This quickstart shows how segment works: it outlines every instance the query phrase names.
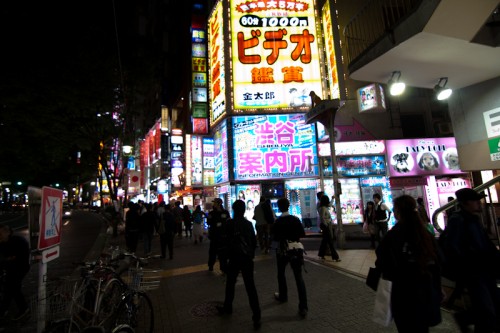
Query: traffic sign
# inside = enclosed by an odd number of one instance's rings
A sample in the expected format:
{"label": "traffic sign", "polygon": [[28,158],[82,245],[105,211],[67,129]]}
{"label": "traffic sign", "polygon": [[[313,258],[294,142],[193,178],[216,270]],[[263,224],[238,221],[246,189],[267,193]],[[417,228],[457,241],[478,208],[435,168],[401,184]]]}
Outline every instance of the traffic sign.
{"label": "traffic sign", "polygon": [[38,249],[41,250],[60,244],[62,217],[62,207],[63,191],[48,187],[42,187],[42,202],[40,214],[40,232],[38,244]]}
{"label": "traffic sign", "polygon": [[60,254],[60,248],[59,246],[55,246],[42,251],[42,263],[47,263],[55,259],[59,258]]}

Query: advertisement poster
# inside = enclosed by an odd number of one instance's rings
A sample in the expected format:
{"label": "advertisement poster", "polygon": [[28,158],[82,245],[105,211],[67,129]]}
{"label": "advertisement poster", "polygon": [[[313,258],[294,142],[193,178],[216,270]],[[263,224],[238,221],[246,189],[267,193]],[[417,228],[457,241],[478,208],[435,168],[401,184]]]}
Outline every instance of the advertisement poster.
{"label": "advertisement poster", "polygon": [[215,179],[215,183],[218,184],[229,181],[228,155],[228,147],[227,140],[228,142],[227,127],[226,122],[222,121],[217,128],[214,135],[214,144]]}
{"label": "advertisement poster", "polygon": [[455,140],[452,136],[448,138],[432,138],[418,139],[386,140],[387,155],[390,163],[389,172],[392,177],[405,176],[430,175],[435,175],[454,174],[461,173],[458,154]]}
{"label": "advertisement poster", "polygon": [[261,190],[260,185],[256,184],[250,185],[236,185],[236,196],[238,200],[244,201],[246,206],[246,210],[244,216],[245,218],[255,224],[254,216],[255,206],[259,205],[261,194]]}
{"label": "advertisement poster", "polygon": [[210,124],[212,124],[225,114],[225,82],[224,51],[223,16],[223,8],[222,1],[219,1],[215,7],[208,21],[209,39],[209,78],[210,100]]}
{"label": "advertisement poster", "polygon": [[232,49],[232,77],[234,101],[234,109],[252,109],[309,108],[311,105],[310,92],[313,91],[322,99],[322,90],[318,42],[321,36],[317,34],[316,18],[313,0],[278,1],[262,0],[232,0],[230,4],[230,13]]}
{"label": "advertisement poster", "polygon": [[304,114],[278,115],[242,116],[233,118],[234,161],[235,179],[240,180],[305,177],[317,175],[317,161],[316,142],[314,124],[305,124]]}
{"label": "advertisement poster", "polygon": [[[386,176],[386,169],[385,156],[381,155],[377,156],[355,156],[351,157],[345,156],[341,156],[337,158],[337,171],[340,177],[345,177],[372,176]],[[332,172],[331,161],[330,162],[328,168],[325,168],[324,173],[325,176],[332,176]]]}
{"label": "advertisement poster", "polygon": [[192,185],[196,186],[198,185],[202,185],[202,138],[199,136],[191,136],[191,167],[192,181]]}

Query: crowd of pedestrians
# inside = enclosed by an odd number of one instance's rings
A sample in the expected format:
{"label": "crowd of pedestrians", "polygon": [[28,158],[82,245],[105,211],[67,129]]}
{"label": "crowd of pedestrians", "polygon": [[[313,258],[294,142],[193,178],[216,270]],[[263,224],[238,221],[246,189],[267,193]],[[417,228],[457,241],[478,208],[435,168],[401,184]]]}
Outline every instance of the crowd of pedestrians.
{"label": "crowd of pedestrians", "polygon": [[[373,201],[368,201],[363,216],[366,230],[376,254],[376,266],[382,278],[392,282],[390,307],[398,332],[429,332],[429,328],[441,323],[441,306],[446,299],[441,285],[443,266],[453,264],[457,289],[452,297],[465,295],[470,299],[465,311],[456,313],[455,318],[462,332],[466,332],[473,324],[475,332],[499,332],[498,311],[500,304],[497,281],[500,276],[500,252],[488,236],[479,217],[482,210],[480,200],[484,197],[470,189],[463,189],[456,192],[458,207],[453,213],[447,213],[447,234],[438,243],[435,232],[422,200],[404,194],[394,199],[391,211],[379,192],[372,195]],[[289,213],[290,202],[285,197],[277,201],[280,217],[276,217],[269,199],[262,197],[254,212],[255,227],[245,215],[248,211],[244,200],[237,200],[231,205],[232,215],[224,206],[221,198],[215,198],[212,203],[212,209],[206,214],[198,204],[192,212],[186,204],[182,209],[180,202],[154,204],[131,203],[126,215],[125,232],[127,248],[131,251],[136,252],[139,239],[143,240],[145,254],[151,254],[151,242],[155,231],[160,235],[161,258],[173,258],[175,236],[190,239],[196,244],[203,242],[205,233],[204,224],[206,218],[209,246],[208,257],[208,270],[213,271],[218,260],[221,272],[226,276],[224,304],[217,308],[220,315],[231,315],[237,277],[241,273],[251,309],[254,328],[259,329],[261,325],[261,311],[258,294],[254,280],[254,259],[256,247],[260,247],[260,254],[274,253],[276,258],[277,288],[273,296],[280,303],[288,302],[288,290],[285,272],[289,263],[293,273],[298,296],[298,314],[304,318],[308,312],[306,285],[302,273],[304,262],[303,246],[300,241],[305,235],[302,221]],[[320,192],[317,197],[318,226],[323,237],[317,254],[322,260],[329,251],[333,261],[341,261],[335,248],[336,232],[334,208],[328,196]],[[394,216],[395,224],[389,229],[390,216]]]}

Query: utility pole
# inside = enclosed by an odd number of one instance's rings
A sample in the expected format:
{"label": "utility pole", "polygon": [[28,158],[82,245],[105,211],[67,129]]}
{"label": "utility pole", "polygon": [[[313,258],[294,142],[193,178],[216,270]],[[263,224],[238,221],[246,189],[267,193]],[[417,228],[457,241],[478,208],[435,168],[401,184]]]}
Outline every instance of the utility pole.
{"label": "utility pole", "polygon": [[340,196],[342,192],[337,169],[337,163],[335,151],[335,132],[334,127],[336,112],[344,105],[344,101],[337,99],[332,100],[322,100],[312,107],[310,111],[306,115],[306,122],[309,123],[321,122],[325,127],[328,130],[330,143],[330,149],[332,164],[332,175],[333,181],[335,206],[337,225],[337,239],[339,248],[344,248],[345,242],[345,233],[343,229],[342,216],[340,200]]}

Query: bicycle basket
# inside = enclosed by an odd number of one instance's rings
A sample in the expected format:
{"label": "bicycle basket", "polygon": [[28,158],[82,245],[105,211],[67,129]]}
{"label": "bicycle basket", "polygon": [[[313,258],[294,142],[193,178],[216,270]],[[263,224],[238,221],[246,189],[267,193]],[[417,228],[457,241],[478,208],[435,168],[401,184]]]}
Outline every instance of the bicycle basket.
{"label": "bicycle basket", "polygon": [[144,291],[158,289],[160,285],[161,271],[159,270],[152,270],[140,268],[139,269],[133,268],[134,269],[129,269],[128,274],[126,281],[130,289],[135,290]]}
{"label": "bicycle basket", "polygon": [[68,317],[71,304],[75,283],[80,279],[76,278],[62,278],[57,280],[46,283],[45,293],[45,297],[41,297],[37,294],[33,295],[29,300],[31,313],[33,318],[45,318],[46,322]]}

